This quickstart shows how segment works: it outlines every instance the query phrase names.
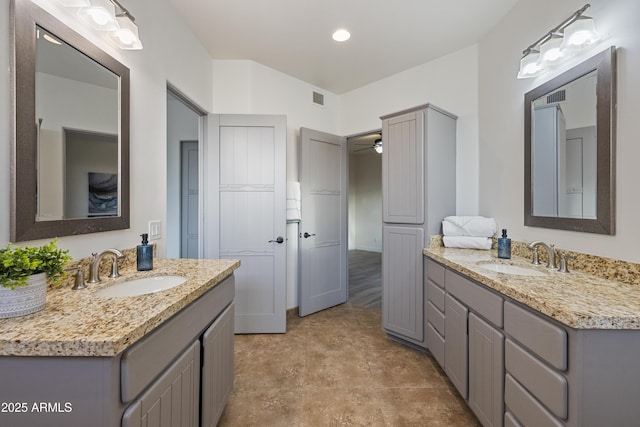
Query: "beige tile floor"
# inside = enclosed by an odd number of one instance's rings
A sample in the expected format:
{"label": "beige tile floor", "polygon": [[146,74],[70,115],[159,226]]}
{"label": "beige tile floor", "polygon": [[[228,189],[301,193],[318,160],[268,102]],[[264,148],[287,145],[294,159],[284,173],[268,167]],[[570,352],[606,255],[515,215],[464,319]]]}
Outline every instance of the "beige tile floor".
{"label": "beige tile floor", "polygon": [[288,317],[288,333],[280,335],[239,335],[235,337],[235,384],[234,389],[218,426],[472,426],[480,425],[432,357],[388,340],[381,329],[380,311],[348,304],[344,304],[304,318],[293,316]]}

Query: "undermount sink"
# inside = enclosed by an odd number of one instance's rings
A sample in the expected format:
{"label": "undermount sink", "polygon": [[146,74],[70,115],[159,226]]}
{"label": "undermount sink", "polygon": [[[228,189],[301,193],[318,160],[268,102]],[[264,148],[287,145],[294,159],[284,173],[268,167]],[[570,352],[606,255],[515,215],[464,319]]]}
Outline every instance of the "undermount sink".
{"label": "undermount sink", "polygon": [[514,275],[527,276],[543,276],[546,274],[540,271],[524,267],[517,266],[509,264],[495,263],[483,263],[478,265],[479,267],[486,270],[494,272]]}
{"label": "undermount sink", "polygon": [[180,285],[188,279],[182,276],[157,276],[135,279],[127,281],[98,290],[96,295],[103,297],[126,297],[135,296],[153,293],[173,288]]}

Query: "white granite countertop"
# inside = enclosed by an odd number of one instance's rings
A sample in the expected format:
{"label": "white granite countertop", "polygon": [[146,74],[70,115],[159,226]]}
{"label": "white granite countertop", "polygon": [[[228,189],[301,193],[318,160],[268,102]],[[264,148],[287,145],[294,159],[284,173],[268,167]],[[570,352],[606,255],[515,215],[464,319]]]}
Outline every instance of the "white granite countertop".
{"label": "white granite countertop", "polygon": [[[152,331],[158,326],[233,273],[240,265],[239,260],[154,259],[154,269],[145,273],[128,268],[121,271],[122,277],[115,279],[103,278],[99,284],[89,284],[87,289],[74,291],[67,287],[48,290],[45,309],[37,313],[20,317],[0,320],[0,356],[95,356],[108,357],[115,356]],[[96,295],[97,290],[118,283],[135,278],[177,274],[187,277],[187,281],[179,286],[160,292],[132,297],[108,298]]]}
{"label": "white granite countertop", "polygon": [[[529,259],[517,257],[507,260],[497,258],[495,250],[491,251],[437,247],[424,249],[424,255],[496,291],[530,307],[572,328],[579,329],[640,329],[640,286],[613,281],[579,272],[561,273],[554,269],[548,269],[544,266],[533,266]],[[543,276],[523,276],[494,272],[481,268],[479,264],[488,262],[506,263],[542,272]]]}

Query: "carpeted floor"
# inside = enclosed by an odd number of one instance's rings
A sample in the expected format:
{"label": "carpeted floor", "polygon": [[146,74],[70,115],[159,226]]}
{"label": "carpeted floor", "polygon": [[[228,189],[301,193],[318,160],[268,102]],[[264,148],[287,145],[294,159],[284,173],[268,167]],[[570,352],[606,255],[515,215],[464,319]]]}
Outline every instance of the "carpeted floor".
{"label": "carpeted floor", "polygon": [[235,387],[218,426],[263,426],[267,427],[286,426],[479,426],[478,421],[453,387],[432,357],[388,340],[381,329],[380,311],[347,303],[303,318],[293,314],[288,317],[288,333],[279,335],[239,335],[235,337]]}

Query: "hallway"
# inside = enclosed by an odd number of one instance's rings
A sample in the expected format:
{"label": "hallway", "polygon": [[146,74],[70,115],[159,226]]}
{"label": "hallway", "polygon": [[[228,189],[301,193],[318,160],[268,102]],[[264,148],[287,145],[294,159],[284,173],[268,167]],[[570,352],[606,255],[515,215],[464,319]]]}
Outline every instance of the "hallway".
{"label": "hallway", "polygon": [[388,340],[381,329],[380,311],[357,306],[348,303],[302,318],[293,313],[288,319],[288,333],[280,335],[236,335],[235,340],[236,361],[234,390],[220,421],[219,426],[390,426],[479,426],[478,421],[447,379],[432,357]]}
{"label": "hallway", "polygon": [[382,280],[382,254],[379,252],[374,252],[359,250],[349,250],[349,301],[354,305],[381,310]]}

